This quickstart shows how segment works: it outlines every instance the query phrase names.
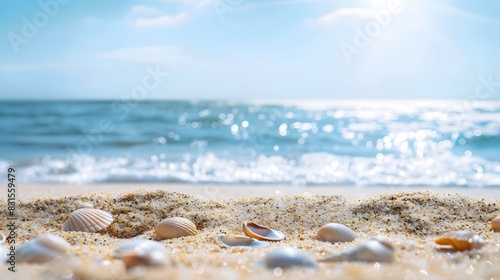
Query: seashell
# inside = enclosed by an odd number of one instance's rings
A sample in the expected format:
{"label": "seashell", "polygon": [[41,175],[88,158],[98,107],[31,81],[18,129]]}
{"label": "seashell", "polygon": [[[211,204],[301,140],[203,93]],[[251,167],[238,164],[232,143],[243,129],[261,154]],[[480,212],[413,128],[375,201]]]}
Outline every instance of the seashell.
{"label": "seashell", "polygon": [[276,230],[271,229],[267,227],[261,226],[253,222],[244,222],[243,225],[243,229],[244,233],[248,236],[259,240],[272,241],[279,241],[284,240],[286,236],[281,232]]}
{"label": "seashell", "polygon": [[164,266],[170,263],[168,252],[160,243],[151,240],[145,239],[137,239],[126,243],[116,248],[112,251],[111,255],[116,258],[122,259],[127,269],[132,268],[136,266]]}
{"label": "seashell", "polygon": [[294,267],[305,267],[316,268],[317,266],[315,260],[311,258],[308,254],[301,250],[295,248],[289,247],[280,248],[266,255],[264,262],[267,267],[273,269],[277,267],[283,268]]}
{"label": "seashell", "polygon": [[317,233],[316,236],[318,240],[323,241],[334,243],[337,242],[351,242],[357,237],[356,233],[347,227],[341,224],[335,223],[328,223],[320,228]]}
{"label": "seashell", "polygon": [[388,239],[382,236],[378,236],[367,239],[363,244],[358,246],[349,248],[342,252],[328,256],[320,260],[324,262],[341,261],[354,261],[377,262],[392,262],[395,257],[395,249]]}
{"label": "seashell", "polygon": [[16,252],[18,262],[42,263],[50,261],[55,258],[67,254],[70,245],[61,237],[48,234],[50,235],[43,235],[35,238],[24,244],[20,246]]}
{"label": "seashell", "polygon": [[451,245],[454,249],[459,250],[463,250],[478,249],[482,247],[486,244],[486,240],[483,239],[473,231],[464,230],[466,231],[455,231],[439,237],[435,239],[435,243],[441,245]]}
{"label": "seashell", "polygon": [[71,213],[66,222],[63,226],[62,231],[95,232],[102,230],[108,227],[114,220],[111,214],[105,211],[94,209],[92,205],[88,203],[81,203],[73,213]]}
{"label": "seashell", "polygon": [[4,243],[6,241],[6,237],[3,233],[3,232],[0,231],[0,244]]}
{"label": "seashell", "polygon": [[158,223],[155,229],[155,233],[161,238],[166,239],[188,236],[197,235],[197,230],[195,224],[189,220],[184,218],[176,217],[172,217],[174,218],[169,218],[165,219]]}
{"label": "seashell", "polygon": [[218,239],[220,243],[227,247],[240,246],[250,247],[253,248],[259,248],[264,247],[270,245],[266,242],[257,240],[247,236],[239,235],[227,234],[225,235],[219,235]]}
{"label": "seashell", "polygon": [[500,216],[498,216],[494,218],[491,222],[491,226],[492,230],[499,231],[500,229]]}

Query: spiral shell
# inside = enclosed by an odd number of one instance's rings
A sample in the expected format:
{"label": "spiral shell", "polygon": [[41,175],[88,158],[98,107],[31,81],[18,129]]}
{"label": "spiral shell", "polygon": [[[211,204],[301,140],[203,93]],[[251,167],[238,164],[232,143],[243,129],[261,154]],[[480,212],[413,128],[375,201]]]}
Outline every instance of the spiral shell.
{"label": "spiral shell", "polygon": [[50,235],[44,235],[37,237],[22,245],[18,249],[16,253],[17,259],[19,262],[42,263],[50,261],[55,258],[67,254],[70,245],[61,237],[48,234]]}
{"label": "spiral shell", "polygon": [[464,231],[459,231],[451,232],[445,235],[439,237],[435,239],[435,243],[439,245],[451,245],[454,249],[459,251],[464,250],[478,249],[483,247],[487,242],[474,232],[466,230]]}
{"label": "spiral shell", "polygon": [[286,236],[281,232],[276,230],[274,230],[264,226],[261,226],[253,222],[244,222],[243,225],[243,230],[246,235],[250,237],[254,238],[258,240],[273,241],[279,241],[284,240]]}
{"label": "spiral shell", "polygon": [[316,234],[316,238],[321,241],[332,242],[330,243],[341,242],[351,242],[357,237],[356,233],[347,227],[341,224],[335,223],[328,223],[320,228]]}
{"label": "spiral shell", "polygon": [[264,262],[267,267],[273,269],[277,267],[283,268],[294,267],[301,267],[316,268],[317,266],[315,260],[311,258],[308,254],[301,250],[295,248],[289,247],[280,248],[266,255]]}
{"label": "spiral shell", "polygon": [[392,262],[395,257],[395,249],[388,239],[382,236],[376,236],[368,239],[362,244],[358,246],[349,248],[342,252],[328,256],[320,260],[324,262],[345,261],[353,261],[376,262]]}
{"label": "spiral shell", "polygon": [[88,203],[81,203],[73,213],[71,213],[66,222],[63,226],[62,231],[95,232],[102,230],[108,227],[114,220],[111,214],[105,211],[94,209],[92,205]]}
{"label": "spiral shell", "polygon": [[266,242],[257,240],[250,237],[241,235],[226,234],[224,235],[219,235],[218,239],[221,244],[227,247],[241,246],[255,248],[259,248],[264,247],[270,245]]}
{"label": "spiral shell", "polygon": [[491,226],[492,230],[499,231],[500,231],[500,216],[498,216],[494,218],[491,222]]}
{"label": "spiral shell", "polygon": [[189,220],[184,218],[178,217],[169,218],[165,219],[158,223],[155,229],[155,233],[161,238],[166,239],[188,236],[197,235],[197,230],[195,224]]}
{"label": "spiral shell", "polygon": [[152,267],[163,266],[170,264],[170,259],[167,250],[159,243],[151,240],[145,239],[136,239],[120,246],[116,248],[112,251],[111,255],[116,258],[122,259],[125,265],[126,269],[130,269],[136,266],[148,266]]}

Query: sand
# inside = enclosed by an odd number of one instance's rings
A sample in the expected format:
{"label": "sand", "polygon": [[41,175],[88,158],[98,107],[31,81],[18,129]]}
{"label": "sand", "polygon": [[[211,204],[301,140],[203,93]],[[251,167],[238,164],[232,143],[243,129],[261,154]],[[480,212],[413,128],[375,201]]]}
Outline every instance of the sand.
{"label": "sand", "polygon": [[[16,241],[20,244],[42,234],[50,233],[66,239],[71,245],[69,256],[44,264],[16,264],[16,273],[7,272],[7,265],[0,266],[2,279],[260,279],[500,279],[500,233],[491,231],[489,222],[500,213],[500,209],[496,202],[500,195],[496,189],[457,189],[441,188],[431,192],[418,188],[408,189],[328,187],[266,186],[171,185],[167,187],[153,184],[116,184],[71,186],[19,185],[21,199],[18,212],[19,224]],[[279,247],[290,246],[302,249],[315,259],[358,245],[373,235],[383,235],[389,238],[396,248],[396,261],[389,263],[365,263],[357,262],[319,263],[318,269],[266,269],[262,263],[265,255]],[[171,265],[160,268],[140,268],[127,271],[121,260],[113,259],[110,254],[112,249],[134,238],[146,238],[156,240],[165,246],[170,253]],[[288,236],[285,240],[260,249],[244,248],[223,248],[217,241],[217,235],[227,233],[242,234],[241,225],[243,221],[253,221],[282,231]],[[107,230],[96,233],[62,232],[61,227],[79,202],[91,202],[98,208],[110,212],[116,219]],[[464,229],[474,230],[489,243],[481,249],[461,252],[442,248],[433,243],[436,237],[449,231]],[[176,216],[190,219],[198,227],[198,235],[167,240],[158,240],[153,231],[156,224],[163,219]],[[319,227],[330,222],[341,223],[354,230],[359,236],[353,242],[332,244],[315,240],[314,235]],[[6,215],[0,216],[2,225],[7,225]],[[4,210],[6,201],[2,198],[0,205]]]}

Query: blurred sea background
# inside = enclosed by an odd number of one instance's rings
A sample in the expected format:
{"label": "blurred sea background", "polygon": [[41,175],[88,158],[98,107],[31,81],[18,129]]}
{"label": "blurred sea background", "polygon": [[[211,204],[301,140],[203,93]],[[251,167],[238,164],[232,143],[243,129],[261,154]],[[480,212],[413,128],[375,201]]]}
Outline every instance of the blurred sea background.
{"label": "blurred sea background", "polygon": [[[0,141],[0,168],[15,167],[17,181],[29,183],[48,182],[66,183],[119,182],[174,182],[236,184],[350,185],[355,186],[448,186],[487,187],[500,186],[500,102],[466,100],[354,101],[254,102],[204,101],[149,101],[141,102],[111,101],[84,101],[76,102],[56,101],[0,102],[0,127],[2,134]],[[5,180],[4,172],[0,177]]]}

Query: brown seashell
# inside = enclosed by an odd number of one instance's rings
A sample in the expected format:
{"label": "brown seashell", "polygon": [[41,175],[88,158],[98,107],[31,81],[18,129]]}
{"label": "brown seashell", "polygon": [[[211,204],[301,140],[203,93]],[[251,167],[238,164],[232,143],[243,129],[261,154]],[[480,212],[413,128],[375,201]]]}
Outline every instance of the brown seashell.
{"label": "brown seashell", "polygon": [[347,227],[341,224],[335,223],[328,223],[320,228],[316,234],[316,238],[321,241],[332,242],[330,243],[341,242],[351,242],[357,237],[356,233]]}
{"label": "brown seashell", "polygon": [[500,216],[498,216],[494,218],[491,222],[491,226],[492,230],[499,231],[500,231]]}
{"label": "brown seashell", "polygon": [[112,251],[111,255],[116,258],[122,259],[125,265],[126,269],[130,269],[137,266],[155,267],[159,267],[171,264],[168,252],[161,243],[155,241],[144,239],[137,239],[126,243],[116,248]]}
{"label": "brown seashell", "polygon": [[81,203],[78,207],[73,213],[71,213],[66,222],[63,226],[62,231],[95,232],[102,230],[106,228],[112,223],[114,219],[111,214],[105,211],[94,209],[92,205],[88,203]]}
{"label": "brown seashell", "polygon": [[459,250],[463,250],[478,249],[483,247],[487,242],[474,232],[472,231],[455,231],[439,237],[435,239],[435,243],[439,245],[451,245],[454,249]]}
{"label": "brown seashell", "polygon": [[178,217],[169,218],[165,219],[158,223],[155,229],[155,233],[161,238],[166,239],[188,236],[197,235],[197,230],[195,224],[189,220],[184,218]]}
{"label": "brown seashell", "polygon": [[244,222],[243,225],[243,229],[244,233],[248,236],[259,240],[272,241],[280,241],[284,239],[286,237],[282,232],[275,230],[269,228],[264,226],[261,226],[253,222]]}

